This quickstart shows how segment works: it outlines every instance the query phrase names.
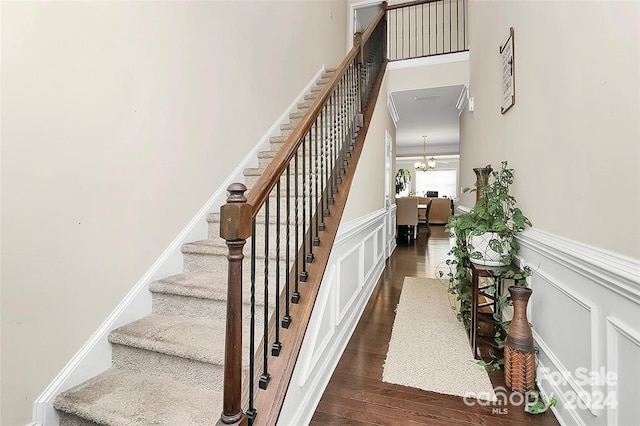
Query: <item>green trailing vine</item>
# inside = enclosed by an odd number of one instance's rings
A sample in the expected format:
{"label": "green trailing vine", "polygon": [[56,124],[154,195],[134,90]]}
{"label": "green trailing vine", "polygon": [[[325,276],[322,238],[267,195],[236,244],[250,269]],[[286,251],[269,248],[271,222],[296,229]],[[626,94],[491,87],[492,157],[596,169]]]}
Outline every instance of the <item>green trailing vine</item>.
{"label": "green trailing vine", "polygon": [[[516,199],[508,191],[514,179],[514,170],[509,168],[505,160],[499,170],[492,172],[486,182],[481,179],[477,181],[473,189],[465,188],[464,192],[475,192],[480,189],[480,197],[472,210],[467,214],[451,217],[447,226],[455,242],[449,253],[449,258],[446,262],[449,268],[449,292],[455,296],[459,306],[457,317],[464,325],[466,330],[470,330],[472,297],[471,258],[480,259],[484,255],[470,244],[470,236],[494,231],[498,237],[490,240],[489,247],[500,254],[500,260],[507,264],[511,264],[520,248],[514,237],[532,223],[529,220],[516,205]],[[521,272],[493,270],[494,276],[513,280],[516,286],[526,286],[526,278],[530,276],[532,271],[529,267],[524,267]],[[504,321],[501,315],[496,313],[493,318],[499,323],[494,337],[497,345],[503,349],[510,321]],[[512,304],[506,295],[499,295],[498,300],[501,312]],[[503,359],[495,359],[485,365],[495,369],[502,367]],[[445,274],[440,271],[440,277]]]}

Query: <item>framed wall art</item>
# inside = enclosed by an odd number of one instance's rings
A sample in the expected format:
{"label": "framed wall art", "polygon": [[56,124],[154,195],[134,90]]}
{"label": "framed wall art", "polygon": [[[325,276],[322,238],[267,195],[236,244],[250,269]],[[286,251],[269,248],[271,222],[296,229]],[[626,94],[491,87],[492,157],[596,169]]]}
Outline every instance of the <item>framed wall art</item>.
{"label": "framed wall art", "polygon": [[501,45],[499,49],[502,61],[502,97],[501,114],[505,114],[515,103],[515,87],[514,52],[514,28],[510,26],[509,35]]}

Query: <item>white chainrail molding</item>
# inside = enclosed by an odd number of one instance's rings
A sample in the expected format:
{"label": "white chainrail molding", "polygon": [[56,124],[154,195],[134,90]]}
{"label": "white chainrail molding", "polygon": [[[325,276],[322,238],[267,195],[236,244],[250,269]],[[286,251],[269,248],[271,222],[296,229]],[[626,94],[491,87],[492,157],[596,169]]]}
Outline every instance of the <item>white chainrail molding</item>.
{"label": "white chainrail molding", "polygon": [[[303,343],[278,422],[281,426],[308,424],[341,356],[384,269],[388,251],[395,248],[395,204],[387,210],[381,209],[347,223],[341,224],[337,235]],[[393,237],[393,244],[388,239]],[[394,230],[390,232],[390,225]]]}
{"label": "white chainrail molding", "polygon": [[468,61],[469,59],[469,51],[462,51],[464,52],[459,52],[419,58],[405,59],[392,61],[387,64],[387,71],[403,69],[415,68],[448,63]]}
{"label": "white chainrail molding", "polygon": [[[517,240],[521,246],[518,257],[520,266],[530,266],[533,272],[528,282],[533,291],[529,307],[529,318],[532,323],[534,338],[540,350],[538,358],[538,384],[544,394],[555,396],[559,403],[553,410],[562,425],[628,425],[640,418],[640,406],[637,402],[637,385],[640,381],[640,366],[637,362],[640,357],[640,261],[560,237],[531,227],[519,235]],[[602,375],[608,372],[617,374],[616,383],[606,383]],[[590,382],[583,377],[592,371],[597,381]],[[471,209],[461,206],[457,210],[466,213]],[[610,401],[619,402],[617,408],[611,407]]]}
{"label": "white chainrail molding", "polygon": [[253,148],[178,235],[96,331],[48,386],[33,404],[33,425],[42,426],[55,426],[59,424],[58,416],[53,407],[53,401],[58,394],[102,372],[111,366],[111,347],[107,339],[109,332],[114,329],[143,317],[151,312],[151,293],[147,290],[150,283],[161,278],[182,272],[183,263],[181,247],[185,243],[207,238],[206,214],[219,211],[220,206],[226,202],[228,186],[234,182],[244,182],[243,169],[258,166],[258,152],[269,149],[269,138],[280,134],[280,125],[289,122],[289,114],[297,109],[297,105],[316,83],[326,68],[324,64],[282,115],[272,125]]}

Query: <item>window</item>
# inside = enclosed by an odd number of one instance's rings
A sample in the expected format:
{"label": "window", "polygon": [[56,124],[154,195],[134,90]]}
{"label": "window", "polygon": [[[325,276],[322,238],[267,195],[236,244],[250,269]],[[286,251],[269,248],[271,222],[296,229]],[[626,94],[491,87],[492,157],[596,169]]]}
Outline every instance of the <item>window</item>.
{"label": "window", "polygon": [[423,196],[428,191],[438,191],[439,198],[440,197],[456,198],[457,176],[456,170],[431,170],[423,172],[421,171],[416,171],[416,195]]}

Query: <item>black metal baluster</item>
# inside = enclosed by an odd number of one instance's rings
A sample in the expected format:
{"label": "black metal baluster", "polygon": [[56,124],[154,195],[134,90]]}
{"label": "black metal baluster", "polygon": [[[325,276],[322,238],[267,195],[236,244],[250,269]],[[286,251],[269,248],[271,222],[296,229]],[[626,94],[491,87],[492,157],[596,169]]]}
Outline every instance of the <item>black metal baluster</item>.
{"label": "black metal baluster", "polygon": [[353,79],[352,64],[350,63],[347,69],[347,90],[348,94],[347,107],[347,117],[349,125],[353,130],[354,128],[353,101]]}
{"label": "black metal baluster", "polygon": [[360,125],[359,120],[357,106],[357,79],[356,66],[354,62],[351,62],[350,67],[350,71],[351,79],[350,83],[352,95],[351,106],[351,114],[355,129],[358,130]]}
{"label": "black metal baluster", "polygon": [[415,6],[414,19],[414,24],[415,44],[415,57],[418,57],[418,42],[417,35],[418,29],[417,10],[417,6]]}
{"label": "black metal baluster", "polygon": [[272,356],[279,356],[282,345],[280,341],[280,325],[279,321],[280,315],[280,305],[279,301],[280,293],[280,220],[281,214],[280,210],[281,206],[280,199],[280,180],[277,181],[276,188],[276,242],[275,273],[276,286],[275,287],[275,340],[272,345],[271,352]]}
{"label": "black metal baluster", "polygon": [[[340,80],[339,84],[339,88],[342,95],[340,105],[340,122],[341,140],[343,141],[346,133],[346,129],[347,125],[346,120],[346,113],[345,109],[347,100],[347,95],[344,82],[345,80],[345,75],[343,75]],[[343,168],[341,168],[340,178],[339,182],[342,183],[342,177],[344,173],[342,172]],[[344,164],[344,156],[342,156],[341,160]]]}
{"label": "black metal baluster", "polygon": [[330,189],[330,193],[329,204],[333,205],[335,201],[333,194],[337,193],[337,186],[335,180],[335,159],[334,154],[335,150],[336,128],[336,91],[335,88],[331,95],[330,102],[330,120],[331,124],[330,133],[330,151],[329,155],[330,163],[330,183],[329,181]]}
{"label": "black metal baluster", "polygon": [[[347,116],[348,94],[346,80],[347,82],[347,77],[345,73],[341,79],[340,84],[341,90],[343,94],[343,99],[341,107],[341,114],[342,132],[343,146],[345,146],[345,142],[349,132],[348,118]],[[342,161],[343,161],[341,172],[341,176],[344,176],[344,172],[346,164],[347,159],[346,154],[347,156],[346,150],[343,149]],[[342,184],[342,178],[341,181]]]}
{"label": "black metal baluster", "polygon": [[326,152],[326,138],[327,132],[326,128],[327,124],[326,119],[326,103],[320,112],[321,130],[321,153],[320,164],[321,186],[321,221],[318,228],[321,232],[325,230],[324,218],[329,216],[329,214],[327,184],[327,177],[325,164]]}
{"label": "black metal baluster", "polygon": [[463,47],[464,50],[467,50],[466,39],[466,32],[467,34],[466,25],[466,0],[463,0]]}
{"label": "black metal baluster", "polygon": [[408,14],[407,31],[408,45],[408,52],[407,57],[411,57],[411,33],[410,28],[411,16],[411,12],[412,8],[408,6],[407,10]]}
{"label": "black metal baluster", "polygon": [[285,309],[285,315],[282,320],[282,328],[288,329],[292,321],[290,314],[290,275],[289,271],[290,263],[290,202],[291,195],[290,188],[290,164],[288,164],[286,174],[287,178],[286,189],[286,253],[285,258],[286,262],[285,273],[285,290],[286,294]]}
{"label": "black metal baluster", "polygon": [[331,128],[331,110],[330,106],[331,98],[330,96],[325,107],[326,111],[325,116],[326,129],[325,130],[325,156],[324,154],[325,162],[325,180],[326,212],[329,213],[330,209],[329,207],[330,203],[330,199],[332,198],[331,191],[331,180],[330,157],[330,150]]}
{"label": "black metal baluster", "polygon": [[442,26],[442,53],[445,53],[445,5],[443,1],[442,6],[442,13],[443,17]]}
{"label": "black metal baluster", "polygon": [[294,262],[295,275],[294,288],[294,292],[291,298],[291,303],[297,304],[300,298],[299,287],[299,260],[298,256],[299,244],[299,200],[298,177],[298,151],[294,158],[294,189],[295,197],[294,195],[295,221],[295,236],[294,243],[295,241],[294,251],[295,255]]}
{"label": "black metal baluster", "polygon": [[402,54],[401,59],[405,59],[406,57],[405,51],[404,48],[405,44],[404,42],[407,24],[406,26],[406,19],[405,19],[407,14],[406,12],[406,8],[402,8],[401,11],[401,24],[402,44]]}
{"label": "black metal baluster", "polygon": [[424,34],[424,4],[425,3],[421,4],[421,24],[422,22],[421,29],[421,45],[422,47],[421,52],[421,56],[424,56],[424,41],[425,43]]}
{"label": "black metal baluster", "polygon": [[306,234],[307,230],[306,221],[306,181],[307,183],[306,174],[306,134],[302,141],[302,252],[302,271],[299,278],[301,282],[306,282],[308,277],[308,273],[306,269]]}
{"label": "black metal baluster", "polygon": [[398,39],[399,41],[398,34],[398,19],[399,9],[396,9],[394,10],[396,19],[396,39],[395,48],[396,46],[395,52],[396,54],[395,59],[397,59],[399,58],[398,51]]}
{"label": "black metal baluster", "polygon": [[344,134],[344,126],[342,121],[344,94],[342,83],[343,79],[342,76],[339,82],[337,88],[339,94],[338,97],[339,101],[338,108],[338,131],[339,129],[338,138],[339,144],[338,149],[336,180],[337,185],[340,185],[342,182],[342,172],[343,168],[342,163],[343,162],[342,155],[342,151],[341,147],[343,142]]}
{"label": "black metal baluster", "polygon": [[268,372],[268,324],[269,320],[268,303],[268,291],[269,279],[268,280],[269,269],[269,198],[267,198],[264,204],[265,214],[265,232],[264,253],[265,257],[264,262],[264,308],[263,341],[263,372],[259,380],[259,389],[266,389],[270,380],[270,376]]}
{"label": "black metal baluster", "polygon": [[251,250],[250,275],[250,305],[249,356],[249,406],[246,414],[251,424],[256,417],[257,412],[254,406],[254,393],[255,349],[255,312],[256,268],[256,221],[254,217],[252,221]]}
{"label": "black metal baluster", "polygon": [[340,118],[341,101],[342,95],[340,90],[339,82],[336,88],[336,102],[334,107],[335,109],[335,135],[334,158],[334,174],[335,178],[334,179],[336,190],[337,193],[340,181],[339,168],[339,144],[341,135]]}
{"label": "black metal baluster", "polygon": [[456,51],[460,51],[459,41],[460,37],[460,33],[459,16],[459,0],[456,0]]}
{"label": "black metal baluster", "polygon": [[308,135],[309,139],[308,143],[309,151],[308,174],[309,180],[309,209],[308,213],[309,235],[308,252],[306,255],[306,263],[312,263],[314,259],[313,248],[313,238],[314,234],[313,217],[313,201],[314,197],[313,190],[313,172],[312,168],[313,158],[313,153],[312,149],[313,145],[313,141],[312,128],[310,128]]}
{"label": "black metal baluster", "polygon": [[357,92],[356,107],[358,110],[358,115],[363,114],[362,102],[363,90],[362,86],[361,71],[359,62],[355,60],[356,81],[357,87]]}
{"label": "black metal baluster", "polygon": [[[315,121],[314,127],[315,131],[314,134],[315,156],[315,175],[314,179],[315,191],[315,198],[312,203],[317,210],[318,206],[322,199],[322,195],[318,192],[319,190],[318,180],[321,178],[320,165],[319,163],[320,161],[318,150],[318,141],[319,133],[318,129],[319,117],[317,117]],[[315,237],[313,241],[313,246],[320,246],[319,230],[320,218],[322,214],[322,209],[320,206],[320,211],[316,210],[315,219]]]}

